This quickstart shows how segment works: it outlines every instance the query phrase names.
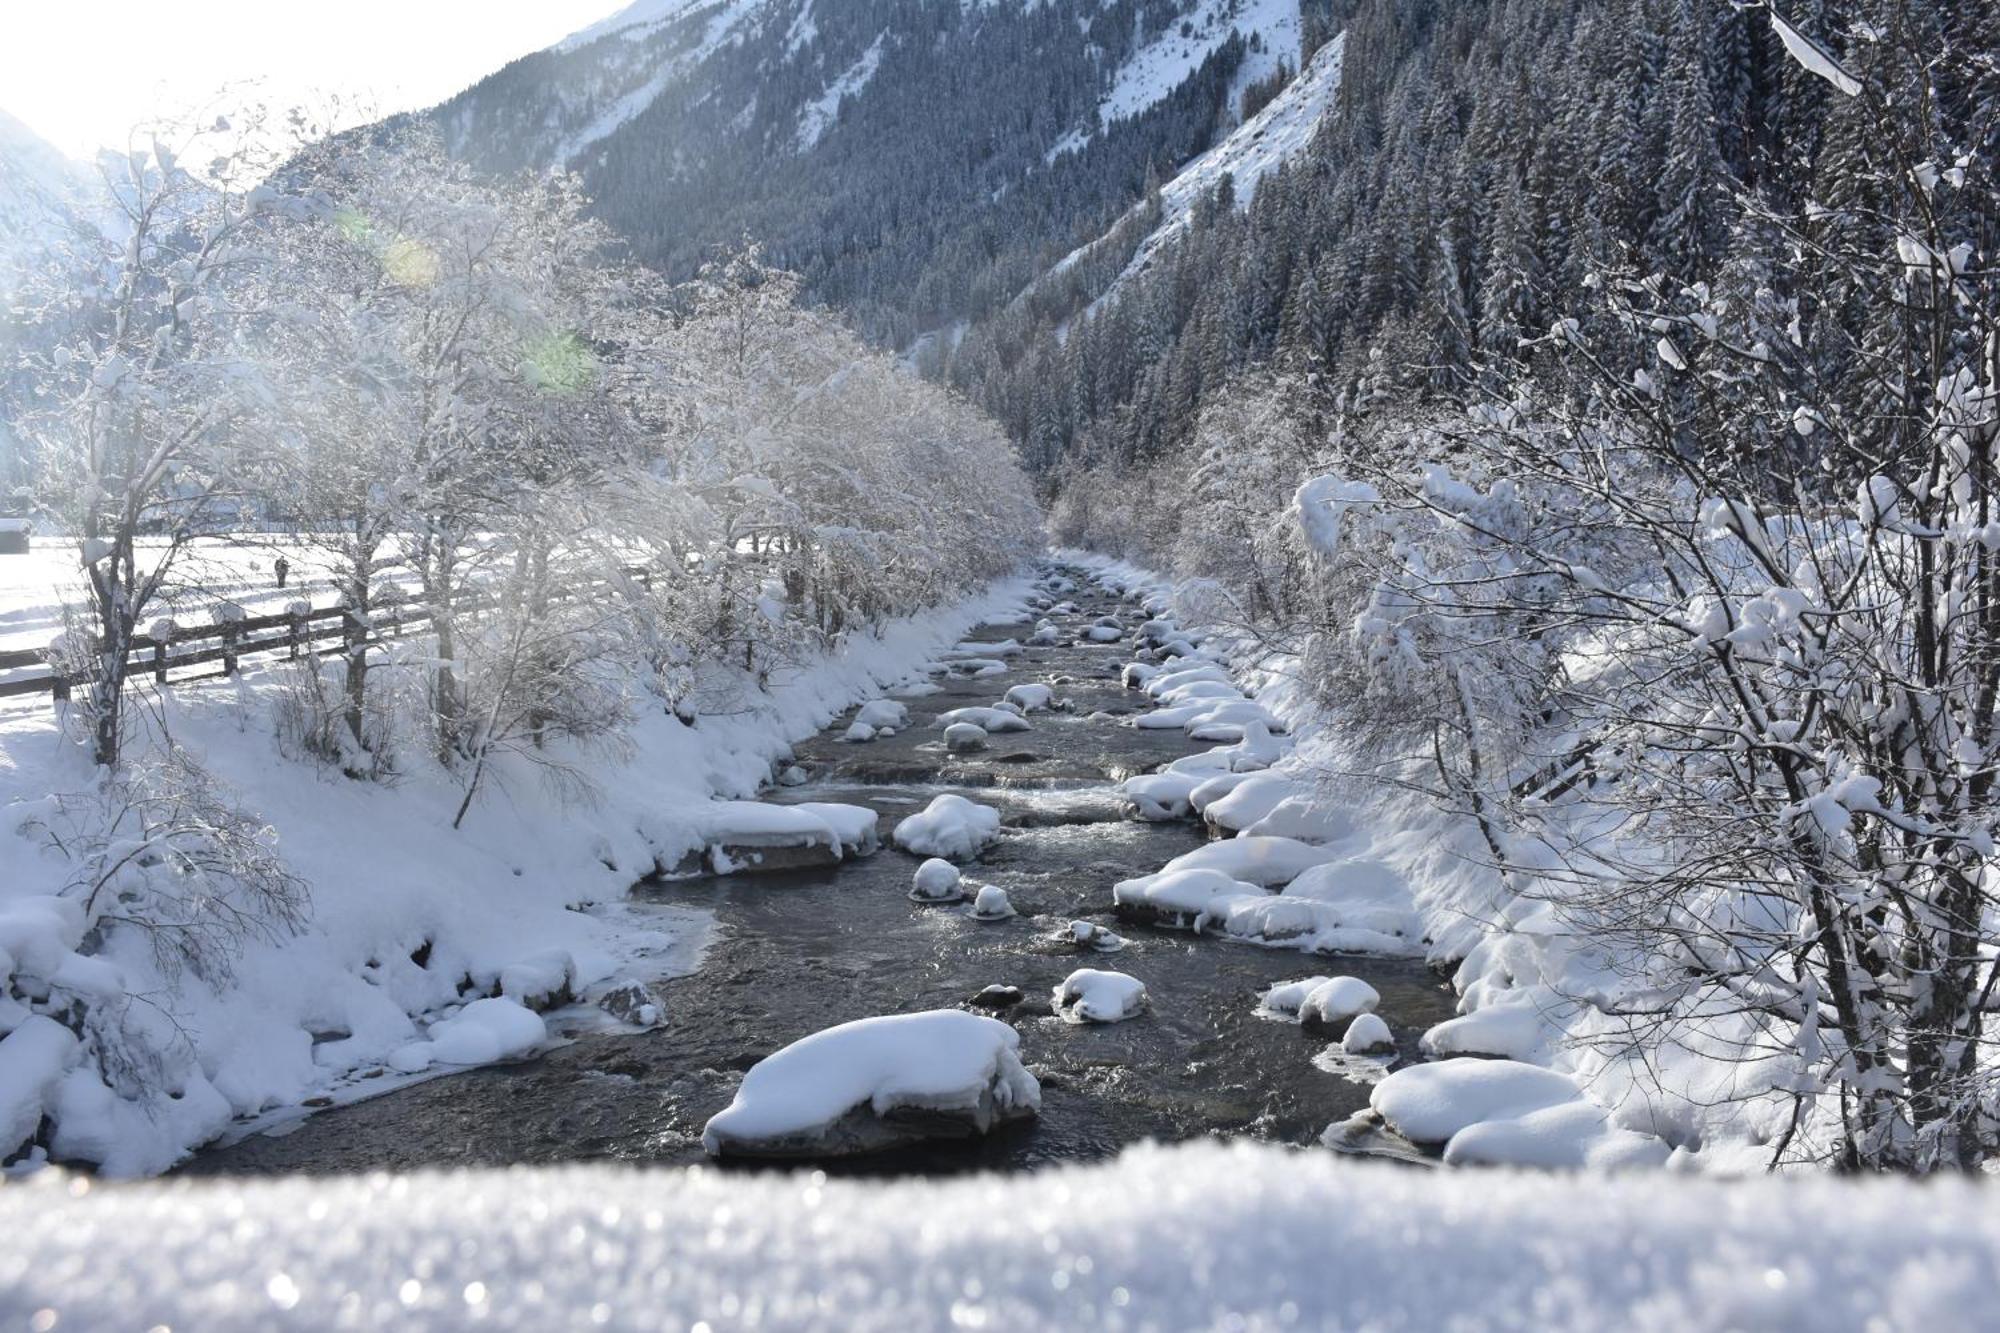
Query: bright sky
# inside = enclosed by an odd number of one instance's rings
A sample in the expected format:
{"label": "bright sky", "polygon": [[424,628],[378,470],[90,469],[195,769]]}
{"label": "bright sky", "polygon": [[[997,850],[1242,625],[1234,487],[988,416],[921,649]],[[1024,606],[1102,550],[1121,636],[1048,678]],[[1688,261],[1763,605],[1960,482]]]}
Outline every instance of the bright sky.
{"label": "bright sky", "polygon": [[73,157],[89,158],[100,145],[121,144],[133,123],[176,109],[206,106],[224,86],[256,80],[255,94],[274,108],[323,100],[315,94],[334,93],[384,114],[440,101],[520,55],[549,45],[624,6],[623,0],[160,0],[0,0],[0,106]]}

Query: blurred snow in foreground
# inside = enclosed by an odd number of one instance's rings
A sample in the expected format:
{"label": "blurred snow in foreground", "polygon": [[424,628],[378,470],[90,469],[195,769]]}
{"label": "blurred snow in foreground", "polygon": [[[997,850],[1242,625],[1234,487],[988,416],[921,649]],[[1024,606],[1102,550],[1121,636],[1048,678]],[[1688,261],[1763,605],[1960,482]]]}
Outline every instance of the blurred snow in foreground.
{"label": "blurred snow in foreground", "polygon": [[428,1176],[92,1185],[50,1172],[0,1191],[0,1326],[64,1328],[668,1328],[1021,1329],[1048,1328],[1770,1329],[1975,1328],[2000,1298],[2000,1212],[1972,1185],[1763,1179],[1729,1182],[1655,1174],[1627,1177],[1417,1171],[1273,1149],[1197,1145],[1134,1151],[1113,1163],[1029,1175],[890,1184],[790,1175],[571,1168]]}

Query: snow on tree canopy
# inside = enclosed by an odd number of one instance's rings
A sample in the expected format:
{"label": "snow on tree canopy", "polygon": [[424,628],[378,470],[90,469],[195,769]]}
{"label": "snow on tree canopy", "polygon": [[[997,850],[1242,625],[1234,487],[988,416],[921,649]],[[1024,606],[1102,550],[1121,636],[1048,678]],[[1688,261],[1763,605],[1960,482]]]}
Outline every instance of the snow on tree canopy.
{"label": "snow on tree canopy", "polygon": [[1786,50],[1801,66],[1829,83],[1848,97],[1858,96],[1862,90],[1861,82],[1845,69],[1836,58],[1815,40],[1794,26],[1772,5],[1769,10],[1772,24]]}
{"label": "snow on tree canopy", "polygon": [[1308,480],[1294,494],[1293,509],[1303,534],[1310,545],[1321,557],[1332,558],[1338,553],[1343,518],[1348,508],[1379,503],[1381,496],[1376,487],[1364,481],[1349,481],[1335,476],[1323,476]]}

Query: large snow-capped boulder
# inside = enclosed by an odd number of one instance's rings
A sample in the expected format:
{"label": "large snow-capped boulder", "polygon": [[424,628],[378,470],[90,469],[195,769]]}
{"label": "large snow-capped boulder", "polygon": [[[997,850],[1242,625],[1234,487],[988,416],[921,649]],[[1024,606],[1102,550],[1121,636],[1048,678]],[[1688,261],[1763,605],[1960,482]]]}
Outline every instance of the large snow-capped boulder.
{"label": "large snow-capped boulder", "polygon": [[1582,1092],[1571,1078],[1556,1071],[1515,1061],[1461,1058],[1411,1066],[1390,1076],[1375,1088],[1370,1099],[1371,1108],[1407,1139],[1420,1144],[1444,1144],[1470,1126],[1491,1120],[1512,1119],[1551,1107],[1580,1101]]}
{"label": "large snow-capped boulder", "polygon": [[1113,902],[1121,918],[1169,927],[1202,931],[1211,921],[1225,916],[1233,902],[1244,899],[1262,899],[1267,895],[1259,888],[1213,868],[1167,870],[1114,884]]}
{"label": "large snow-capped boulder", "polygon": [[1298,1019],[1302,1025],[1327,1029],[1337,1033],[1344,1031],[1348,1023],[1360,1014],[1372,1012],[1380,1003],[1380,994],[1366,982],[1351,976],[1336,976],[1318,985],[1304,997],[1298,1008]]}
{"label": "large snow-capped boulder", "polygon": [[955,794],[947,793],[936,796],[925,810],[907,817],[895,827],[893,838],[898,847],[919,855],[957,860],[971,859],[999,836],[1000,814],[997,809],[977,804]]}
{"label": "large snow-capped boulder", "polygon": [[1146,987],[1136,978],[1123,973],[1079,968],[1054,989],[1052,999],[1055,1011],[1074,1022],[1091,1023],[1112,1023],[1131,1018],[1143,1010],[1147,1001]]}
{"label": "large snow-capped boulder", "polygon": [[806,1037],[761,1060],[746,1075],[729,1107],[711,1118],[703,1130],[703,1147],[713,1156],[820,1157],[866,1153],[922,1141],[975,1137],[1009,1121],[1038,1113],[1041,1087],[1018,1059],[1019,1037],[1006,1023],[955,1009],[849,1021]]}
{"label": "large snow-capped boulder", "polygon": [[1215,915],[1222,932],[1234,938],[1314,952],[1412,956],[1423,952],[1423,933],[1406,880],[1391,868],[1374,858],[1354,858],[1308,867],[1277,895],[1233,901]]}
{"label": "large snow-capped boulder", "polygon": [[1389,1053],[1396,1049],[1393,1034],[1386,1021],[1373,1011],[1356,1014],[1348,1026],[1341,1043],[1343,1052],[1350,1055],[1369,1055]]}
{"label": "large snow-capped boulder", "polygon": [[900,730],[908,726],[908,709],[904,704],[888,698],[878,698],[862,705],[854,719],[857,724],[864,724],[876,730]]}
{"label": "large snow-capped boulder", "polygon": [[1220,871],[1234,879],[1266,888],[1287,884],[1309,869],[1332,860],[1336,854],[1326,849],[1289,838],[1256,836],[1242,836],[1207,844],[1173,859],[1163,869],[1172,870],[1208,869]]}
{"label": "large snow-capped boulder", "polygon": [[783,805],[744,800],[724,800],[697,806],[692,813],[695,830],[704,845],[702,858],[713,873],[726,874],[793,869],[835,864],[849,855],[866,855],[877,848],[877,814],[867,807],[835,803],[806,803]]}
{"label": "large snow-capped boulder", "polygon": [[1191,811],[1190,796],[1202,780],[1199,774],[1167,771],[1131,777],[1121,784],[1120,794],[1131,807],[1134,815],[1141,820],[1158,822],[1185,818]]}

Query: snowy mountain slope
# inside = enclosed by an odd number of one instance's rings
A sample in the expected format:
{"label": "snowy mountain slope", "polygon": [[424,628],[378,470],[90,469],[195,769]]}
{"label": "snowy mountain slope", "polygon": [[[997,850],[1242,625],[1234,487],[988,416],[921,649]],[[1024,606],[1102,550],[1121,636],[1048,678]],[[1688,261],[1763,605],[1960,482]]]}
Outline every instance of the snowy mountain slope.
{"label": "snowy mountain slope", "polygon": [[1060,255],[1104,231],[1142,199],[1146,185],[1206,150],[1237,115],[1247,85],[1300,58],[1301,0],[642,0],[548,49],[515,62],[433,111],[457,154],[497,173],[563,166],[580,173],[600,215],[629,240],[639,258],[680,275],[747,236],[806,278],[808,291],[880,339],[906,346],[919,332],[992,315]]}
{"label": "snowy mountain slope", "polygon": [[878,38],[856,62],[831,83],[821,97],[808,105],[801,119],[798,133],[800,152],[809,151],[819,140],[836,117],[843,98],[860,94],[873,77],[881,62],[884,35]]}
{"label": "snowy mountain slope", "polygon": [[87,182],[84,168],[70,160],[12,116],[0,110],[0,260],[18,258],[84,225],[82,202]]}
{"label": "snowy mountain slope", "polygon": [[1298,0],[1199,0],[1180,23],[1146,43],[1113,72],[1110,85],[1091,118],[1064,137],[1051,154],[1076,151],[1112,122],[1142,114],[1184,82],[1232,36],[1240,34],[1251,45],[1232,80],[1227,102],[1234,108],[1246,87],[1271,75],[1282,65],[1297,70],[1301,59],[1301,21]]}
{"label": "snowy mountain slope", "polygon": [[[1323,45],[1306,67],[1278,96],[1221,142],[1190,163],[1160,190],[1161,219],[1138,245],[1122,274],[1096,299],[1100,301],[1133,274],[1141,272],[1188,227],[1196,204],[1214,191],[1225,176],[1230,177],[1237,208],[1246,208],[1260,179],[1304,151],[1338,94],[1344,65],[1346,39],[1344,33]],[[1117,230],[1069,253],[1050,270],[1051,278],[1065,273],[1117,238]],[[1130,226],[1132,214],[1120,226]]]}
{"label": "snowy mountain slope", "polygon": [[1214,190],[1225,175],[1231,177],[1238,208],[1246,206],[1263,176],[1306,149],[1338,92],[1344,65],[1345,35],[1341,34],[1318,51],[1304,71],[1262,110],[1234,130],[1225,140],[1190,164],[1162,189],[1163,221],[1141,246],[1132,263],[1131,271],[1143,270],[1162,247],[1186,227],[1196,201]]}

